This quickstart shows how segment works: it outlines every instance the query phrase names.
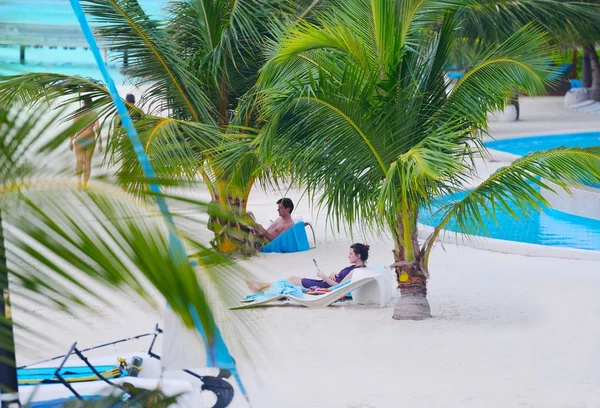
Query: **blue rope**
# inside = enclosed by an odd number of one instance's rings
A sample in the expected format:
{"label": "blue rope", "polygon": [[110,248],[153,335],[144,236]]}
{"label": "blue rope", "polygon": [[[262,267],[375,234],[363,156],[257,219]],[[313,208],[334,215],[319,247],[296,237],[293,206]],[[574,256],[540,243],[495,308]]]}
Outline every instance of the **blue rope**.
{"label": "blue rope", "polygon": [[[96,61],[98,67],[106,83],[112,99],[121,118],[121,122],[132,144],[146,178],[151,179],[155,178],[155,174],[150,164],[133,123],[125,105],[119,95],[113,80],[102,58],[101,53],[80,3],[79,0],[70,0],[71,5],[78,20],[83,33]],[[213,329],[215,335],[213,341],[209,342],[196,310],[190,306],[190,310],[194,318],[195,326],[205,342],[207,355],[207,365],[230,370],[236,379],[243,395],[247,397],[245,389],[237,372],[235,362],[230,354],[218,327],[212,319]],[[174,232],[175,226],[164,197],[162,197],[160,187],[154,183],[149,183],[150,192],[154,193],[161,213],[169,227],[169,240],[170,252],[177,262],[187,258],[184,247],[178,236]]]}

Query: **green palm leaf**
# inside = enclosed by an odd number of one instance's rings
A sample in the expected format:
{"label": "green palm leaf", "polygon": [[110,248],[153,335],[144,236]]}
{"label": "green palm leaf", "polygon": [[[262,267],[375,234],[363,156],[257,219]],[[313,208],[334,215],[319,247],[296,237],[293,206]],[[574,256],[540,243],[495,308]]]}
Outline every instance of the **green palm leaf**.
{"label": "green palm leaf", "polygon": [[471,41],[469,42],[482,41],[487,43],[502,42],[516,31],[531,22],[535,22],[559,42],[578,42],[587,39],[596,40],[599,36],[600,13],[597,7],[597,2],[584,0],[574,1],[546,0],[525,0],[516,2],[503,0],[479,0],[479,7],[465,9],[461,26],[462,34]]}
{"label": "green palm leaf", "polygon": [[454,219],[459,231],[468,234],[474,233],[480,228],[485,228],[486,216],[494,219],[497,212],[509,215],[517,219],[528,216],[528,209],[533,208],[539,211],[550,205],[536,186],[554,193],[557,187],[569,193],[572,187],[587,184],[597,184],[600,180],[600,148],[568,148],[562,147],[545,151],[533,152],[498,170],[459,201],[448,204],[440,209],[442,219],[433,232],[427,239],[423,247],[427,259],[437,237],[450,220]]}
{"label": "green palm leaf", "polygon": [[147,84],[149,87],[143,98],[152,108],[161,111],[171,108],[183,119],[189,118],[208,124],[212,123],[212,113],[209,109],[211,105],[208,98],[185,69],[182,60],[177,56],[175,45],[167,35],[163,26],[157,21],[150,19],[145,13],[136,0],[86,0],[83,4],[84,10],[97,25],[95,32],[101,42],[106,42],[112,49],[126,51],[131,64],[127,68],[127,75],[134,78],[139,85]]}
{"label": "green palm leaf", "polygon": [[210,341],[214,334],[212,324],[211,301],[203,288],[210,282],[212,300],[220,298],[230,302],[236,297],[231,290],[231,284],[238,272],[228,259],[218,254],[205,244],[209,237],[200,233],[207,230],[205,222],[196,215],[207,211],[207,204],[187,198],[168,196],[175,209],[172,213],[176,225],[182,227],[173,231],[187,245],[200,253],[201,269],[193,269],[187,260],[173,259],[168,240],[168,227],[149,201],[133,200],[119,189],[99,180],[94,183],[90,191],[83,193],[76,190],[75,183],[65,180],[60,174],[39,166],[48,148],[35,141],[48,129],[42,128],[40,133],[33,130],[42,112],[22,118],[0,110],[0,168],[3,172],[0,187],[0,203],[8,263],[2,266],[2,271],[12,276],[11,289],[30,304],[42,304],[72,313],[88,304],[89,297],[110,305],[110,301],[86,283],[92,280],[104,287],[123,292],[129,296],[133,293],[152,304],[167,301],[188,327],[194,327],[194,317],[197,312]]}

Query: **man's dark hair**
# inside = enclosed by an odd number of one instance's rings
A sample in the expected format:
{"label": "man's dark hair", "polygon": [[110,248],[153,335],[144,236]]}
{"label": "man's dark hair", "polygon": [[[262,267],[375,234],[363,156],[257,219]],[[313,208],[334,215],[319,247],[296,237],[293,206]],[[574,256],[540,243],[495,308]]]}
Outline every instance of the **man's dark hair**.
{"label": "man's dark hair", "polygon": [[127,94],[125,98],[126,101],[131,104],[135,104],[136,100],[134,95],[132,94]]}
{"label": "man's dark hair", "polygon": [[92,103],[92,99],[89,97],[87,97],[83,99],[83,104],[86,105],[90,104]]}
{"label": "man's dark hair", "polygon": [[275,203],[280,204],[280,202],[283,206],[285,208],[290,210],[290,215],[294,208],[294,205],[291,199],[287,198],[281,198]]}

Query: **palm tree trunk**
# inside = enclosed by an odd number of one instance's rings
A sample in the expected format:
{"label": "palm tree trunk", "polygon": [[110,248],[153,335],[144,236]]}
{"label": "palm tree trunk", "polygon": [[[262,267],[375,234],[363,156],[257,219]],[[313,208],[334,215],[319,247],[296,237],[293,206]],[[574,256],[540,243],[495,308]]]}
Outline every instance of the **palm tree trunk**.
{"label": "palm tree trunk", "polygon": [[590,96],[590,100],[600,101],[600,62],[597,54],[593,45],[590,44],[585,47],[588,51],[592,70],[592,84]]}
{"label": "palm tree trunk", "polygon": [[582,88],[590,88],[592,85],[591,61],[590,57],[590,53],[586,47],[584,47],[583,59],[582,64]]}
{"label": "palm tree trunk", "polygon": [[223,253],[231,253],[238,252],[244,255],[251,255],[257,252],[260,243],[264,243],[262,238],[252,235],[250,226],[249,217],[246,216],[246,203],[244,198],[236,198],[227,194],[227,192],[221,191],[222,196],[218,196],[213,200],[209,206],[209,218],[208,228],[215,234],[211,244],[219,251]]}
{"label": "palm tree trunk", "polygon": [[6,256],[2,223],[2,214],[0,209],[0,310],[0,314],[3,318],[1,322],[2,330],[3,334],[2,339],[3,344],[0,350],[0,385],[2,396],[0,407],[4,408],[13,408],[20,407],[18,388],[13,327],[10,310],[8,274],[7,260]]}
{"label": "palm tree trunk", "polygon": [[[401,240],[403,236],[404,226],[400,221],[397,226],[399,230],[395,235],[397,238],[394,252],[395,262],[393,265],[395,268],[400,296],[395,306],[393,318],[397,320],[423,320],[432,317],[429,303],[427,299],[427,279],[421,268],[419,260],[421,253],[413,260],[407,260],[405,248]],[[410,239],[416,241],[416,224]],[[412,247],[419,249],[418,241]]]}
{"label": "palm tree trunk", "polygon": [[400,297],[397,302],[394,309],[393,318],[397,320],[424,320],[432,317],[429,303],[427,299],[427,290],[426,279],[421,279],[419,280],[413,280],[408,283],[399,282]]}
{"label": "palm tree trunk", "polygon": [[578,69],[577,71],[578,61],[578,52],[579,51],[575,50],[572,53],[572,65],[568,78],[571,79],[577,79],[577,75]]}
{"label": "palm tree trunk", "polygon": [[510,104],[514,106],[516,110],[516,119],[514,120],[518,121],[520,116],[520,111],[519,96],[518,91],[515,91],[509,100]]}

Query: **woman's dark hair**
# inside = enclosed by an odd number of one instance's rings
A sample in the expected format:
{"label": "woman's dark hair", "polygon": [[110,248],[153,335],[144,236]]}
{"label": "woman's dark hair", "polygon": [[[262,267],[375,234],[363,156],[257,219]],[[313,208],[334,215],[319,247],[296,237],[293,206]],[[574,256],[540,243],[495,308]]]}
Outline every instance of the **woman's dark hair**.
{"label": "woman's dark hair", "polygon": [[355,254],[359,255],[361,260],[364,262],[366,262],[369,256],[369,249],[370,249],[369,245],[364,244],[360,243],[355,243],[349,248],[353,249]]}

